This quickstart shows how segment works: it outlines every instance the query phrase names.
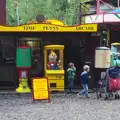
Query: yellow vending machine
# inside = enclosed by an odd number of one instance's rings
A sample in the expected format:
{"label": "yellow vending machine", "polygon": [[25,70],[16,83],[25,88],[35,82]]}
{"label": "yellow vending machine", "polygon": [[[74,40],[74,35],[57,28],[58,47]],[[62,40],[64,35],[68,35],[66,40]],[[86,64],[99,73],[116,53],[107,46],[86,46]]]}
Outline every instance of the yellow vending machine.
{"label": "yellow vending machine", "polygon": [[45,76],[48,78],[49,82],[50,91],[64,91],[64,74],[65,72],[63,66],[63,57],[64,45],[48,45],[44,47],[44,64]]}

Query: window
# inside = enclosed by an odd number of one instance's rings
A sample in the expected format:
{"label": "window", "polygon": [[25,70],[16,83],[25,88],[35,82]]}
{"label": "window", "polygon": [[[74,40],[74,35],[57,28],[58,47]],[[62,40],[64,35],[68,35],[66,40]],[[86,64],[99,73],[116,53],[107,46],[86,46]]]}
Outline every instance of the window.
{"label": "window", "polygon": [[50,70],[59,70],[63,69],[63,51],[61,50],[47,50],[47,69]]}

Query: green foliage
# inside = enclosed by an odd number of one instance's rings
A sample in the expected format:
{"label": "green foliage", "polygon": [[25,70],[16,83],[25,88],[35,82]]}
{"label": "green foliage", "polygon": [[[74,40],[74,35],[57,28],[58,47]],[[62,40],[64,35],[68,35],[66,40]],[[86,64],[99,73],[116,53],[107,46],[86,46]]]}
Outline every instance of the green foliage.
{"label": "green foliage", "polygon": [[[83,6],[82,4],[81,9],[82,14],[87,14],[89,9],[91,5],[87,5]],[[85,24],[85,16],[81,18],[81,23],[84,24]],[[84,2],[88,1],[89,0],[84,0]]]}
{"label": "green foliage", "polygon": [[16,18],[15,13],[15,9],[12,3],[12,0],[6,0],[6,10],[7,20],[7,24],[11,26],[14,25],[16,25]]}
{"label": "green foliage", "polygon": [[[19,0],[18,6],[19,8],[19,14],[20,24],[25,24],[30,20],[35,20],[35,19],[38,14],[42,14],[44,15],[46,19],[56,19],[60,20],[66,25],[72,25],[77,23],[77,21],[78,9],[80,0],[48,0]],[[11,26],[17,25],[16,12],[15,6],[13,1],[16,1],[14,0],[6,0],[7,4],[6,9],[7,7],[7,24]],[[83,0],[82,1],[83,3]]]}

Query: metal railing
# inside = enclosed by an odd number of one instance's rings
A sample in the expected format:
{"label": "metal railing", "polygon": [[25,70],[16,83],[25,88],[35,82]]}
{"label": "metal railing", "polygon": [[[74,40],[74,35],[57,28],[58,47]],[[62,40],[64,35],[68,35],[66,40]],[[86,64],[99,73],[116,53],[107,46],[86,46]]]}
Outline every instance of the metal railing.
{"label": "metal railing", "polygon": [[[103,12],[101,12],[100,9],[100,3],[101,3],[109,8],[113,10],[117,9],[113,7],[111,7],[113,6],[106,2],[108,1],[105,1],[105,2],[102,0],[97,0],[95,1],[91,1],[82,3],[81,2],[79,6],[80,8],[78,12],[78,16],[79,18],[78,19],[80,20],[78,20],[81,25],[82,23],[82,18],[86,16],[97,14],[99,15],[99,14],[103,13],[104,14],[108,12],[109,11]],[[90,9],[91,8],[87,6],[92,6],[90,5],[95,5],[96,7],[96,9],[89,11]],[[117,0],[117,8],[119,8],[119,6],[120,0]]]}

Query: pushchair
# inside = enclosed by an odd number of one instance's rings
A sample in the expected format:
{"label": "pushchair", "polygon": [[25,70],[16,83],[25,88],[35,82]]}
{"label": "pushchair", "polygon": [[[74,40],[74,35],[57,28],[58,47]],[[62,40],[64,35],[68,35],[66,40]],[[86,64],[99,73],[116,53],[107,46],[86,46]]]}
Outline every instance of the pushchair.
{"label": "pushchair", "polygon": [[97,99],[101,98],[103,96],[103,92],[105,96],[105,100],[107,100],[111,98],[115,97],[115,99],[119,99],[120,98],[120,94],[119,96],[118,92],[120,89],[120,67],[116,66],[118,67],[112,67],[108,68],[105,75],[103,79],[98,82],[98,83],[100,86],[96,93],[97,93]]}

